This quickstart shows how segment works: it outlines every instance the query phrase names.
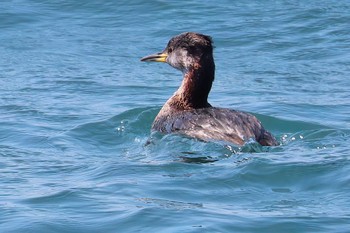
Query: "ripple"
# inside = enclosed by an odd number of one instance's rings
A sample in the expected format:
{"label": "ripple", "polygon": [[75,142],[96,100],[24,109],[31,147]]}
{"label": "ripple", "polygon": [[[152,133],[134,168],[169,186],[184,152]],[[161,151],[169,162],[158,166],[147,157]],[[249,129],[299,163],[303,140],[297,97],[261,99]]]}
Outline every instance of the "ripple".
{"label": "ripple", "polygon": [[152,204],[155,205],[159,206],[162,208],[180,210],[197,208],[202,208],[203,206],[203,204],[193,203],[185,203],[177,201],[173,201],[160,199],[150,198],[140,198],[139,200],[143,202],[148,205]]}

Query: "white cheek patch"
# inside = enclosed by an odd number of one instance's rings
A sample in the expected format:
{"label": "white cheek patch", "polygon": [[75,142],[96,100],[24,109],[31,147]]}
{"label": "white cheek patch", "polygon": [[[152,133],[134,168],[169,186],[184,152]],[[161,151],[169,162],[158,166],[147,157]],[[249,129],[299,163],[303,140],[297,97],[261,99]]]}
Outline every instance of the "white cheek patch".
{"label": "white cheek patch", "polygon": [[180,50],[176,50],[176,52],[169,55],[167,59],[167,63],[171,65],[171,66],[184,72],[195,63],[193,57],[188,54],[187,50],[183,49],[178,49]]}
{"label": "white cheek patch", "polygon": [[188,56],[184,58],[183,63],[184,67],[187,69],[192,66],[193,66],[193,65],[195,62],[196,61],[192,58],[194,57]]}

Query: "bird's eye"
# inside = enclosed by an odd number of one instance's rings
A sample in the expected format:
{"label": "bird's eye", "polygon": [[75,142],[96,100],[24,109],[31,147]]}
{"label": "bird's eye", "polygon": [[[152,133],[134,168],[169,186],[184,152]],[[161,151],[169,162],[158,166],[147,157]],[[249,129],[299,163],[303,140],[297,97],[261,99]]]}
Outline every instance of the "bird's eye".
{"label": "bird's eye", "polygon": [[168,53],[170,53],[174,50],[172,48],[168,48]]}

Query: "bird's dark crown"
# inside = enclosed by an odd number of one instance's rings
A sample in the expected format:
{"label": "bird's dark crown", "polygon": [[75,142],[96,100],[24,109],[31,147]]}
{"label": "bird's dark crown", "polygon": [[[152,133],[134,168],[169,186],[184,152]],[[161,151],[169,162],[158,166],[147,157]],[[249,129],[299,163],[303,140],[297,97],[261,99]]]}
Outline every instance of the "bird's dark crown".
{"label": "bird's dark crown", "polygon": [[168,53],[169,52],[171,52],[177,49],[181,48],[189,50],[189,52],[194,52],[198,51],[205,52],[212,52],[212,40],[210,36],[192,32],[186,32],[172,38],[169,42],[167,46]]}

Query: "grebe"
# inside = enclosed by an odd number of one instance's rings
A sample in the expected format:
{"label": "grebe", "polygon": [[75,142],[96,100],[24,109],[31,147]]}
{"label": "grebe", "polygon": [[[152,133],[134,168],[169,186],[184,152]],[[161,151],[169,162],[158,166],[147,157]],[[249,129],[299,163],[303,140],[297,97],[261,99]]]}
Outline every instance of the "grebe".
{"label": "grebe", "polygon": [[272,134],[265,130],[260,121],[253,115],[235,110],[213,107],[208,103],[207,99],[213,83],[215,74],[215,65],[213,55],[213,51],[212,40],[210,36],[192,32],[186,32],[172,38],[163,52],[144,57],[140,61],[165,62],[177,69],[181,70],[183,74],[183,80],[181,85],[173,95],[164,105],[156,117],[152,126],[152,130],[164,133],[179,133],[206,141],[216,140],[220,141],[224,141],[238,145],[242,145],[249,140],[253,139],[264,146],[276,146],[278,143]]}

